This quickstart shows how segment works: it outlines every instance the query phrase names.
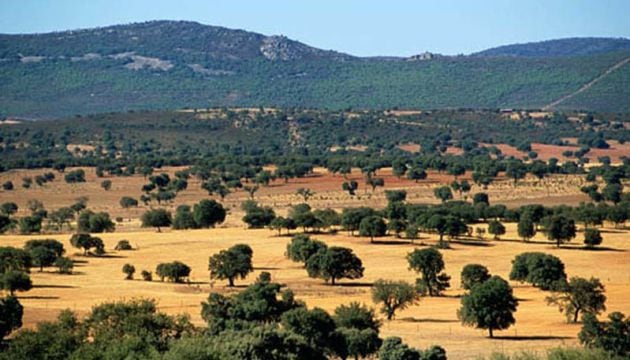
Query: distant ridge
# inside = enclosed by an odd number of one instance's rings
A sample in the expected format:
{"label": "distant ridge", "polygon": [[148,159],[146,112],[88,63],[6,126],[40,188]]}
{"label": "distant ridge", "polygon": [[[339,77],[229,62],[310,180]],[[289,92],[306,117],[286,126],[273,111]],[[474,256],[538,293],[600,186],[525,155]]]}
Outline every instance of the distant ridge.
{"label": "distant ridge", "polygon": [[630,39],[622,38],[592,38],[570,38],[508,45],[496,47],[472,54],[472,56],[488,56],[531,57],[554,57],[577,56],[590,55],[614,52],[619,51],[630,50]]}
{"label": "distant ridge", "polygon": [[353,108],[378,109],[399,107],[431,109],[450,108],[520,108],[537,109],[550,104],[556,104],[553,108],[595,111],[630,112],[630,64],[624,63],[609,74],[605,72],[630,55],[630,39],[587,38],[565,39],[500,47],[467,56],[445,56],[428,52],[409,57],[358,57],[336,51],[319,49],[283,36],[262,34],[187,21],[160,21],[147,22],[40,34],[0,35],[0,118],[46,119],[78,114],[160,109],[201,108],[220,106],[270,106],[338,109]]}

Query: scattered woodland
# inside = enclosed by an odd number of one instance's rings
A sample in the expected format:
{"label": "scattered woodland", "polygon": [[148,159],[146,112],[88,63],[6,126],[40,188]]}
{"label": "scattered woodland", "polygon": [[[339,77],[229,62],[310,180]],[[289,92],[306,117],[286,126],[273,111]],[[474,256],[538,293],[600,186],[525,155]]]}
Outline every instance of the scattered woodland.
{"label": "scattered woodland", "polygon": [[[2,348],[0,359],[279,359],[372,358],[388,359],[505,358],[570,358],[621,359],[629,356],[628,282],[628,233],[630,160],[624,147],[629,135],[624,114],[473,111],[366,112],[254,108],[104,114],[49,122],[26,122],[0,125],[2,170],[0,216],[0,284],[5,295],[0,301]],[[518,192],[545,192],[552,203],[503,204],[506,195]],[[543,311],[560,335],[550,334],[532,324]],[[443,318],[418,320],[409,314],[426,306]],[[70,306],[53,310],[41,307],[48,297]],[[501,355],[488,353],[493,343],[507,341]],[[456,339],[482,344],[467,351]],[[554,150],[541,155],[534,151],[544,145]],[[531,352],[543,340],[546,353]],[[101,202],[92,201],[97,192],[108,196]],[[435,337],[421,331],[435,326]],[[91,289],[97,297],[78,295]],[[120,188],[135,183],[130,193]],[[419,190],[432,199],[416,197]],[[572,195],[572,203],[560,200]]]}

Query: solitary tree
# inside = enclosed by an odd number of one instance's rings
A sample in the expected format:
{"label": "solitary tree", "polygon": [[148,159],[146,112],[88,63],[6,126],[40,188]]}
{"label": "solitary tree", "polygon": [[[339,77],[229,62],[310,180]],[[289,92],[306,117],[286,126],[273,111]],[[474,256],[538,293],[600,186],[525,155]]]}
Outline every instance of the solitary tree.
{"label": "solitary tree", "polygon": [[325,249],[321,249],[307,260],[306,267],[309,277],[324,279],[327,283],[330,279],[331,285],[335,285],[336,280],[341,278],[356,279],[363,277],[363,273],[364,269],[361,260],[355,255],[351,249],[340,247],[330,247]]}
{"label": "solitary tree", "polygon": [[193,218],[197,227],[204,228],[214,227],[217,224],[222,223],[225,219],[226,215],[226,211],[221,204],[213,200],[203,199],[199,203],[194,205],[193,210]]}
{"label": "solitary tree", "polygon": [[160,277],[162,282],[166,278],[173,282],[181,282],[181,279],[190,276],[191,268],[187,265],[179,261],[175,261],[170,263],[161,263],[157,265],[156,270],[156,274]]}
{"label": "solitary tree", "polygon": [[520,237],[525,241],[527,241],[533,237],[534,237],[536,233],[535,224],[532,220],[530,216],[522,215],[519,220],[517,227],[517,232]]}
{"label": "solitary tree", "polygon": [[348,195],[354,196],[356,193],[357,188],[358,190],[358,184],[357,182],[353,180],[354,181],[346,182],[342,183],[342,189],[343,191],[347,191],[350,194]]}
{"label": "solitary tree", "polygon": [[497,240],[499,239],[499,236],[504,235],[506,232],[505,226],[500,222],[496,220],[489,221],[488,232],[489,233],[493,235],[494,235],[494,239]]}
{"label": "solitary tree", "polygon": [[462,296],[461,303],[461,307],[458,311],[458,317],[464,325],[474,326],[481,329],[488,329],[490,338],[493,338],[493,330],[499,330],[506,329],[515,322],[513,314],[516,310],[518,303],[508,282],[497,276],[494,276],[484,282],[473,286],[469,293]]}
{"label": "solitary tree", "polygon": [[43,271],[43,267],[47,267],[53,265],[57,257],[56,253],[50,249],[44,246],[37,246],[29,250],[34,266],[40,267],[39,271],[41,272]]}
{"label": "solitary tree", "polygon": [[578,277],[573,277],[553,295],[546,298],[548,304],[558,306],[560,311],[565,313],[568,321],[577,322],[580,313],[587,313],[597,315],[606,309],[605,305],[606,297],[604,294],[605,290],[603,284],[596,278],[586,279]]}
{"label": "solitary tree", "polygon": [[16,291],[29,291],[32,287],[32,283],[29,275],[22,271],[14,270],[10,270],[0,275],[0,282],[1,288],[9,292],[12,297]]}
{"label": "solitary tree", "polygon": [[379,237],[384,236],[387,230],[387,226],[381,216],[369,216],[361,220],[359,227],[359,236],[369,236],[372,244],[374,237]]}
{"label": "solitary tree", "polygon": [[407,173],[407,177],[409,180],[413,180],[417,183],[419,180],[423,180],[427,178],[427,174],[423,168],[417,167],[414,166],[409,169]]}
{"label": "solitary tree", "polygon": [[478,264],[468,264],[462,269],[461,276],[461,286],[463,289],[470,290],[473,286],[484,282],[490,278],[491,276],[488,270],[485,266]]}
{"label": "solitary tree", "polygon": [[122,272],[126,274],[125,280],[132,280],[135,272],[135,267],[131,264],[126,263],[122,268]]}
{"label": "solitary tree", "polygon": [[418,281],[419,293],[424,294],[428,292],[429,296],[439,296],[445,289],[449,287],[450,276],[449,276],[442,272],[444,268],[444,262],[441,254],[436,248],[429,248],[427,249],[417,249],[407,255],[407,259],[409,264],[409,268],[421,274],[422,276]]}
{"label": "solitary tree", "polygon": [[84,254],[86,257],[89,253],[89,250],[93,248],[96,250],[97,254],[104,252],[104,243],[100,238],[91,236],[90,234],[74,234],[70,239],[71,245],[77,248],[80,248],[84,250]]}
{"label": "solitary tree", "polygon": [[561,215],[556,215],[549,218],[546,224],[545,229],[547,236],[550,241],[555,241],[558,248],[563,243],[569,241],[576,236],[576,228],[575,224],[573,220],[565,216]]}
{"label": "solitary tree", "polygon": [[603,239],[602,238],[600,231],[596,229],[586,229],[584,233],[584,244],[585,244],[587,248],[592,248],[596,246],[601,244]]}
{"label": "solitary tree", "polygon": [[372,287],[372,300],[376,303],[382,303],[381,311],[390,321],[394,316],[396,311],[403,310],[409,306],[419,302],[419,296],[413,286],[405,282],[401,281],[377,280]]}
{"label": "solitary tree", "polygon": [[138,205],[138,201],[134,198],[126,196],[125,196],[120,199],[120,202],[119,202],[122,208],[126,208],[137,207]]}
{"label": "solitary tree", "polygon": [[515,280],[523,282],[527,282],[543,290],[549,290],[556,289],[566,283],[566,274],[564,270],[564,265],[560,259],[552,255],[536,252],[526,252],[516,256],[512,263],[512,268],[509,276],[510,280]]}
{"label": "solitary tree", "polygon": [[104,180],[101,182],[101,186],[105,191],[109,191],[110,190],[112,185],[112,181],[110,180]]}
{"label": "solitary tree", "polygon": [[443,203],[454,198],[450,187],[448,186],[442,186],[435,189],[434,190],[434,194],[436,198],[440,199]]}
{"label": "solitary tree", "polygon": [[164,209],[151,209],[144,213],[141,218],[142,227],[156,227],[158,232],[161,232],[161,227],[167,227],[171,225],[172,222],[171,213]]}
{"label": "solitary tree", "polygon": [[253,269],[252,260],[253,252],[249,245],[236,245],[226,250],[223,250],[216,254],[210,257],[209,261],[210,279],[227,279],[230,287],[233,287],[235,278],[239,277],[243,280]]}

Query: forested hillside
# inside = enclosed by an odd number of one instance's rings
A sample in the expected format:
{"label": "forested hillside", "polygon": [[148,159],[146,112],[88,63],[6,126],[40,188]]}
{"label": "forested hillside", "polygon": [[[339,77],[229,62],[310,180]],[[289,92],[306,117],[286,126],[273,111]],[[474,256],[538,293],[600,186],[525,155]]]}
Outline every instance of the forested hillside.
{"label": "forested hillside", "polygon": [[[218,106],[271,106],[343,109],[352,107],[376,109],[391,108],[540,108],[578,89],[630,55],[630,51],[622,46],[609,46],[606,39],[599,48],[590,41],[588,46],[598,51],[564,51],[565,56],[460,56],[411,61],[402,59],[360,58],[332,51],[319,50],[286,38],[185,22],[159,21],[103,28],[36,35],[0,35],[0,117],[54,118],[72,115],[144,109],[164,109]],[[630,111],[628,77],[627,64],[581,95],[559,105],[563,108],[613,112]]]}

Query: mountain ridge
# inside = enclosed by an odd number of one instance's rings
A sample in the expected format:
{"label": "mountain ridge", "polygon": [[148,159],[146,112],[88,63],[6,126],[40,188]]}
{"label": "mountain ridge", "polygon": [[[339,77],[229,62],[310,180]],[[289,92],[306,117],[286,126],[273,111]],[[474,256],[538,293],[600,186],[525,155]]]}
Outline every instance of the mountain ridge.
{"label": "mountain ridge", "polygon": [[[223,106],[270,106],[344,108],[350,107],[371,108],[539,108],[576,91],[628,56],[630,51],[621,46],[591,46],[589,54],[554,56],[499,56],[493,55],[445,56],[428,52],[410,57],[358,57],[336,51],[319,49],[280,35],[267,35],[186,21],[152,21],[146,22],[41,34],[0,35],[0,117],[51,118],[80,114],[133,110]],[[630,111],[630,73],[626,64],[583,93],[557,107],[601,111]],[[613,49],[603,53],[591,49]]]}

